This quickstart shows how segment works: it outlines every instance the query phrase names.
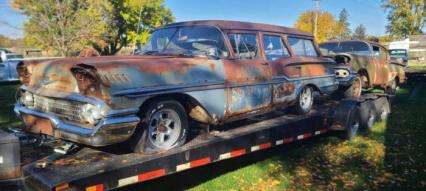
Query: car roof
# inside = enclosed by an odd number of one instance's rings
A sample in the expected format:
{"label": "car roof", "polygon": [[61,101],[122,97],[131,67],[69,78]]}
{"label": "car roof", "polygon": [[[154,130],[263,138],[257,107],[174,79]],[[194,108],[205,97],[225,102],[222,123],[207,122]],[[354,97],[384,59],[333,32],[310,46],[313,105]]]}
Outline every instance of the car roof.
{"label": "car roof", "polygon": [[369,44],[379,46],[384,48],[384,46],[377,42],[370,41],[364,40],[343,40],[341,41],[329,41],[321,43],[319,43],[319,45],[324,44],[331,43],[335,43],[350,42],[357,42]]}
{"label": "car roof", "polygon": [[246,30],[257,31],[270,32],[287,34],[294,35],[303,36],[313,38],[313,35],[310,33],[302,31],[297,29],[286,27],[274,25],[257,23],[247,22],[236,21],[216,20],[199,20],[195,21],[191,21],[179,22],[166,25],[161,28],[175,27],[180,26],[213,26],[223,30]]}

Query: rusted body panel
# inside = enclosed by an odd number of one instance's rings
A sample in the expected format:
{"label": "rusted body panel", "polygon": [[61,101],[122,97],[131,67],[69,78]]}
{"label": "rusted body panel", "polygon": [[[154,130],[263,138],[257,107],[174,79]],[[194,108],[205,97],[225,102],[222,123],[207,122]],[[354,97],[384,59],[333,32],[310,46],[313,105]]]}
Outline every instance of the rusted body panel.
{"label": "rusted body panel", "polygon": [[[385,87],[389,86],[392,80],[396,79],[398,83],[405,83],[405,73],[403,64],[395,63],[390,57],[386,48],[379,44],[374,42],[364,41],[359,41],[355,40],[353,41],[339,41],[327,42],[320,44],[321,50],[324,54],[336,57],[341,56],[345,56],[349,57],[349,63],[343,63],[350,67],[354,70],[360,73],[365,72],[368,77],[368,83],[369,87]],[[355,49],[361,46],[365,46],[365,50],[361,51],[353,51]],[[348,49],[353,46],[352,51],[350,51],[346,51],[342,49]],[[344,47],[346,43],[346,47],[339,50],[337,47]],[[333,51],[338,50],[338,53]]]}
{"label": "rusted body panel", "polygon": [[[55,129],[59,129],[59,136],[66,139],[96,146],[110,144],[126,140],[134,131],[136,124],[139,120],[136,115],[140,107],[153,98],[168,96],[172,98],[183,97],[189,102],[187,110],[190,117],[197,121],[216,125],[289,106],[293,104],[302,88],[307,85],[311,86],[322,94],[330,94],[338,88],[339,83],[334,74],[335,63],[331,58],[317,57],[299,57],[293,56],[272,61],[267,61],[261,50],[258,59],[234,59],[229,42],[224,35],[225,43],[230,54],[230,58],[212,59],[205,56],[170,55],[154,55],[72,58],[23,62],[18,67],[22,83],[21,92],[29,92],[35,95],[51,98],[50,103],[60,103],[64,100],[71,100],[82,103],[82,112],[98,107],[101,111],[98,125],[84,126],[80,121],[69,121],[78,118],[80,114],[65,111],[75,107],[64,104],[66,109],[41,104],[27,108],[24,103],[18,103],[14,110],[21,115],[29,115],[33,117],[24,117],[29,131],[36,131],[46,134],[54,135]],[[266,30],[268,34],[275,32],[279,35],[289,34],[299,36],[308,39],[314,39],[310,34],[288,28],[261,24],[232,22],[220,21],[196,21],[169,25],[163,28],[199,25],[210,25],[222,30],[234,31],[236,29],[249,32]],[[47,119],[52,121],[53,130],[34,127],[33,123],[43,123]],[[108,141],[114,139],[116,132],[120,132],[119,138],[111,142],[101,142],[102,136],[109,136]],[[36,107],[41,107],[46,114]],[[118,126],[124,130],[117,130]]]}

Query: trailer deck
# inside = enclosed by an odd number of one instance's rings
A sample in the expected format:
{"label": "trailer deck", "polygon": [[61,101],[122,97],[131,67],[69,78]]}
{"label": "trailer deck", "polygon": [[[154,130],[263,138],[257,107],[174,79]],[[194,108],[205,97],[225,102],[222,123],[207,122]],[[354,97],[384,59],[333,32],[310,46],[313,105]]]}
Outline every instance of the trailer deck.
{"label": "trailer deck", "polygon": [[[182,147],[154,154],[127,153],[119,149],[112,150],[108,148],[98,149],[85,147],[75,152],[51,161],[47,166],[40,168],[38,161],[31,162],[23,166],[23,184],[25,189],[48,190],[87,190],[94,191],[109,190],[149,180],[215,162],[243,155],[260,150],[301,140],[326,133],[336,121],[335,117],[337,108],[341,106],[343,102],[333,101],[328,101],[315,106],[314,110],[307,115],[293,115],[285,111],[280,111],[250,119],[236,122],[218,128],[208,133],[200,133],[189,137],[189,142]],[[378,96],[364,96],[363,98],[349,103],[362,103],[366,100],[376,100]]]}

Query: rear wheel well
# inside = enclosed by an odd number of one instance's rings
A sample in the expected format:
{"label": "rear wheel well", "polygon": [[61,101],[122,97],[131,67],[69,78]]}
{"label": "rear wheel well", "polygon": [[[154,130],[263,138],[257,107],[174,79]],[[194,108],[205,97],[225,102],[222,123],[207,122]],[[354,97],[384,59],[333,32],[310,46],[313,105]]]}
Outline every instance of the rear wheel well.
{"label": "rear wheel well", "polygon": [[322,92],[320,90],[316,85],[312,84],[307,84],[303,87],[311,87],[313,91],[320,92]]}

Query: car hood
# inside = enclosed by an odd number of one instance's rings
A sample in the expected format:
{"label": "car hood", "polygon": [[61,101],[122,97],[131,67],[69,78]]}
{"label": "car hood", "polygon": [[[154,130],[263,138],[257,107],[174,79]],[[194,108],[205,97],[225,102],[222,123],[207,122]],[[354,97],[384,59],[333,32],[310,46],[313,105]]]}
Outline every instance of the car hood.
{"label": "car hood", "polygon": [[73,58],[68,58],[41,60],[23,61],[21,65],[25,66],[30,74],[26,86],[39,89],[46,89],[64,92],[75,93],[82,93],[76,78],[75,71],[86,71],[95,78],[101,90],[99,97],[108,96],[114,92],[126,89],[145,87],[172,85],[178,85],[201,82],[223,82],[224,78],[223,73],[223,65],[221,61],[217,60],[210,60],[205,57],[189,57],[167,56],[109,56],[107,57]]}

